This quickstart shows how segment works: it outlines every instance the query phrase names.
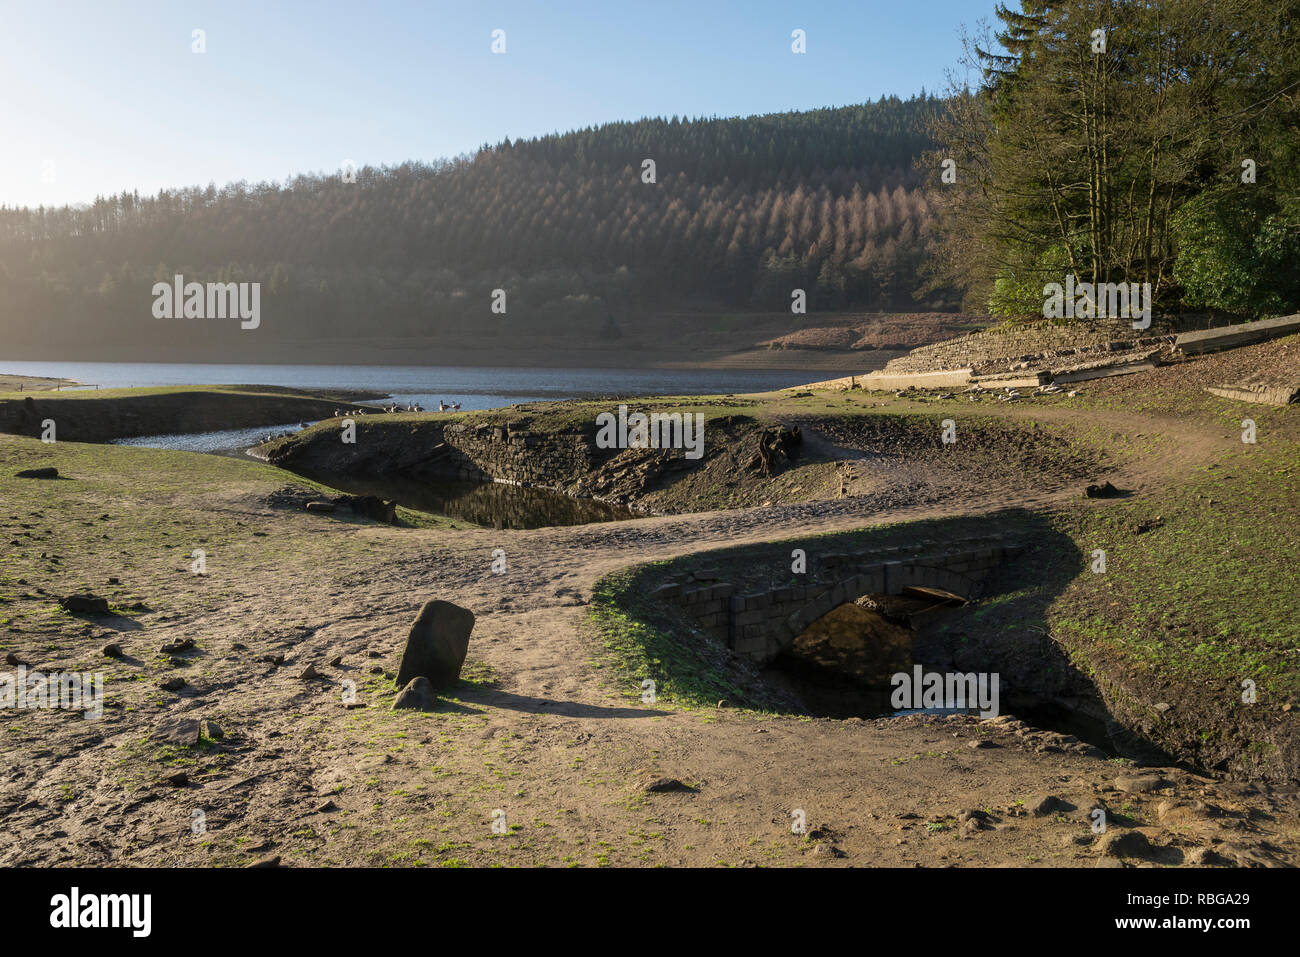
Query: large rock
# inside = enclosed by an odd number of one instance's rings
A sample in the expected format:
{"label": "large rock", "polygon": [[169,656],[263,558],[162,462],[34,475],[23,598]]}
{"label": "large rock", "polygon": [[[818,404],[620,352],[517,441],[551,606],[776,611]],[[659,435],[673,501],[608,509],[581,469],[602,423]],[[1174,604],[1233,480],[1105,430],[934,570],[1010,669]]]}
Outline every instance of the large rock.
{"label": "large rock", "polygon": [[475,616],[471,611],[446,601],[434,600],[425,604],[410,631],[400,665],[396,683],[403,688],[414,679],[421,676],[427,678],[434,688],[449,686],[457,680],[466,657],[470,635],[475,622]]}
{"label": "large rock", "polygon": [[110,615],[110,608],[105,598],[91,594],[76,594],[60,599],[59,604],[67,611],[72,614],[84,615],[105,616]]}
{"label": "large rock", "polygon": [[151,740],[161,744],[166,744],[181,747],[193,747],[198,745],[201,733],[201,724],[197,719],[176,717],[164,719],[155,729],[150,736]]}
{"label": "large rock", "polygon": [[1155,855],[1156,851],[1143,832],[1132,830],[1111,830],[1096,845],[1101,855],[1109,857],[1134,857],[1148,859]]}
{"label": "large rock", "polygon": [[391,525],[396,523],[396,503],[387,501],[372,495],[365,495],[355,496],[349,495],[335,498],[333,504],[346,506],[355,514]]}

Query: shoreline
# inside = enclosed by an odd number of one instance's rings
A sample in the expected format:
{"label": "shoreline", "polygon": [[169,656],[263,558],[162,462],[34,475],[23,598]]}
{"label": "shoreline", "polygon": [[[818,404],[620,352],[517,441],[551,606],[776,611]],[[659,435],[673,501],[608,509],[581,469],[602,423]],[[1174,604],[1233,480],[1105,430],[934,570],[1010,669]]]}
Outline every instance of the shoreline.
{"label": "shoreline", "polygon": [[279,367],[350,367],[365,366],[416,369],[622,370],[629,371],[684,371],[829,372],[861,375],[909,352],[906,348],[861,350],[769,348],[744,347],[733,351],[647,349],[630,342],[622,349],[597,350],[547,349],[454,349],[442,350],[385,348],[349,350],[344,357],[303,348],[295,344],[276,343],[276,352],[287,358],[267,362],[263,351],[254,356],[241,352],[211,352],[200,360],[187,353],[143,359],[134,353],[95,352],[94,357],[63,354],[51,359],[47,354],[17,352],[7,356],[8,362],[54,365],[220,366]]}

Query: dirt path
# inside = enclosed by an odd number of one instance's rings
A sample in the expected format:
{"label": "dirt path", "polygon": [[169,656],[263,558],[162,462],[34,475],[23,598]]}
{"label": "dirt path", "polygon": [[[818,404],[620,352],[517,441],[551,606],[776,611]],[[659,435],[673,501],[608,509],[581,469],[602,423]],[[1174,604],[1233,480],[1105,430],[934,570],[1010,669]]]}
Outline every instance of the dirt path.
{"label": "dirt path", "polygon": [[[142,680],[114,682],[105,718],[95,723],[49,711],[28,715],[0,773],[0,863],[240,864],[271,855],[285,864],[564,865],[922,865],[1119,864],[1112,843],[1121,837],[1140,846],[1129,862],[1275,864],[1300,861],[1300,804],[1293,793],[1218,782],[1175,769],[1132,770],[1077,742],[1005,717],[984,724],[965,717],[836,721],[655,707],[610,687],[583,619],[597,578],[627,565],[722,546],[904,520],[1050,505],[1079,494],[1077,487],[1024,495],[982,487],[976,476],[962,489],[936,487],[905,507],[884,493],[833,501],[532,531],[400,530],[375,526],[346,527],[298,512],[272,511],[246,497],[207,495],[203,507],[225,510],[268,536],[214,554],[211,575],[178,583],[175,567],[135,571],[141,591],[185,588],[190,605],[120,637],[128,657],[105,667]],[[480,683],[433,715],[389,711],[392,675],[413,613],[432,596],[464,604],[478,615],[466,674]],[[1178,439],[1121,466],[1111,481],[1138,490],[1209,460],[1221,439],[1214,430],[1178,423]],[[215,718],[225,737],[193,757],[159,749],[145,738],[163,719]],[[159,693],[152,650],[182,637],[198,643],[179,695]],[[1158,434],[1168,423],[1107,413],[1096,420],[1103,429]],[[264,543],[287,540],[319,557],[311,562],[269,557]],[[647,781],[677,778],[689,791],[647,792]],[[340,687],[355,681],[361,708],[344,707]],[[1090,814],[1104,807],[1110,831],[1093,835]],[[491,573],[492,552],[506,550],[507,574]],[[1049,419],[1058,411],[1036,407],[1009,413]],[[180,768],[188,777],[179,787],[163,780]],[[326,678],[300,679],[309,663]],[[39,666],[41,648],[22,652]]]}

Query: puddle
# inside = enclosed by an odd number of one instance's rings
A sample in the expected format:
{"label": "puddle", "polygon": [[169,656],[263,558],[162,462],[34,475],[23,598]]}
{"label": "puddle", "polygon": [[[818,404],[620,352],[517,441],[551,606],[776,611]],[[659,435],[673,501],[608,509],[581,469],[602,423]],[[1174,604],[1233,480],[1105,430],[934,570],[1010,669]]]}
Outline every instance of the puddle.
{"label": "puddle", "polygon": [[547,490],[503,484],[439,480],[420,480],[397,477],[364,477],[311,473],[307,477],[343,492],[360,495],[376,495],[413,510],[470,522],[486,527],[502,529],[530,529],[551,526],[566,526],[625,520],[643,516],[631,510],[584,499],[577,499]]}
{"label": "puddle", "polygon": [[[911,674],[918,663],[925,672],[947,672],[925,661],[936,649],[918,646],[918,635],[945,609],[965,604],[960,598],[911,588],[901,596],[867,596],[833,609],[812,624],[762,672],[767,683],[799,698],[811,714],[838,719],[896,717],[914,714],[979,714],[979,707],[945,708],[895,708],[891,700],[894,688],[890,678],[899,672]],[[1038,728],[1071,735],[1113,754],[1117,752],[1105,722],[1050,700],[1034,699],[1031,704],[1004,687],[999,688],[999,710]]]}

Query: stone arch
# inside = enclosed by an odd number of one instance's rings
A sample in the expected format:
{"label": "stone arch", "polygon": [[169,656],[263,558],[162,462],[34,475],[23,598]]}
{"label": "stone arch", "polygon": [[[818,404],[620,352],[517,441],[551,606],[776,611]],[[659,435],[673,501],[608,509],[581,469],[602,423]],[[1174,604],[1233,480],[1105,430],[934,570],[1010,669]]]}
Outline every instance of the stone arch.
{"label": "stone arch", "polygon": [[978,596],[980,589],[978,581],[963,573],[938,565],[898,562],[885,565],[882,573],[849,576],[828,587],[788,616],[780,625],[772,629],[763,659],[770,661],[779,655],[794,642],[799,634],[830,612],[865,595],[875,594],[898,595],[910,588],[924,588],[947,593],[965,601]]}

